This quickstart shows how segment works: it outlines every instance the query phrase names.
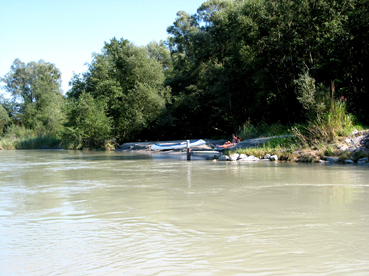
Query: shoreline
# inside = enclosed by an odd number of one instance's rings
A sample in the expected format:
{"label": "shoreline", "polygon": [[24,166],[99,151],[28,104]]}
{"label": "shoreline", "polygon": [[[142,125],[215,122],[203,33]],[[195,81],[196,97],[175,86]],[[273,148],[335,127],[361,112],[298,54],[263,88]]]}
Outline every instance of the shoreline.
{"label": "shoreline", "polygon": [[[237,144],[226,149],[215,149],[216,145],[225,143],[228,140],[221,140],[203,139],[207,144],[191,148],[191,151],[198,153],[192,155],[201,159],[225,161],[271,161],[278,162],[283,161],[290,162],[313,163],[335,163],[350,164],[369,165],[369,129],[364,131],[356,132],[348,136],[342,137],[336,142],[332,144],[326,145],[334,149],[334,154],[328,154],[323,156],[319,150],[310,148],[294,150],[291,154],[287,149],[281,150],[276,154],[268,153],[258,156],[248,155],[235,152],[255,148],[264,144],[268,141],[274,138],[285,138],[290,135],[265,137],[261,137],[245,140]],[[128,152],[139,152],[149,154],[178,155],[186,153],[186,149],[181,149],[164,151],[156,150],[151,150],[151,146],[157,143],[167,144],[185,142],[188,140],[172,140],[170,141],[132,142],[121,145],[117,150]],[[219,152],[219,155],[214,154],[214,151]],[[224,154],[224,152],[228,153],[231,152],[231,154]],[[190,139],[193,141],[198,139]],[[209,151],[208,155],[205,153]]]}
{"label": "shoreline", "polygon": [[[136,151],[140,150],[144,151],[161,152],[160,150],[151,150],[151,146],[156,143],[165,144],[172,144],[184,142],[188,140],[184,139],[182,140],[159,141],[141,142],[131,142],[125,143],[118,148],[118,150],[129,151]],[[290,137],[290,135],[285,135],[281,136],[262,137],[254,138],[242,141],[230,147],[226,148],[228,150],[234,150],[255,147],[259,146],[274,138],[283,138]],[[228,140],[222,139],[217,140],[211,139],[203,139],[206,143],[205,145],[193,147],[193,149],[202,151],[211,150],[224,151],[225,149],[214,149],[218,145],[223,144]],[[182,152],[186,152],[186,149],[173,150],[175,151]],[[195,141],[199,139],[190,139],[190,141]]]}
{"label": "shoreline", "polygon": [[[191,159],[195,160],[234,161],[259,161],[290,162],[313,163],[333,163],[369,165],[369,129],[362,131],[356,131],[347,136],[340,136],[333,142],[329,144],[323,143],[312,147],[295,145],[287,143],[287,148],[274,143],[275,146],[262,147],[262,145],[274,138],[286,138],[291,136],[289,135],[261,137],[245,140],[238,143],[225,149],[217,149],[216,146],[223,144],[228,140],[222,139],[201,139],[207,142],[203,145],[190,148],[191,153]],[[182,155],[186,156],[187,152],[187,148],[161,151],[162,150],[151,150],[151,146],[156,143],[169,144],[174,144],[187,141],[187,138],[182,140],[134,142],[125,143],[115,149],[90,149],[86,148],[81,150],[110,150],[149,155],[174,156]],[[62,149],[60,146],[51,148],[44,146],[42,147],[33,149]],[[15,149],[3,149],[0,144],[0,151],[5,150],[17,150]],[[190,139],[190,141],[195,141],[199,139]]]}

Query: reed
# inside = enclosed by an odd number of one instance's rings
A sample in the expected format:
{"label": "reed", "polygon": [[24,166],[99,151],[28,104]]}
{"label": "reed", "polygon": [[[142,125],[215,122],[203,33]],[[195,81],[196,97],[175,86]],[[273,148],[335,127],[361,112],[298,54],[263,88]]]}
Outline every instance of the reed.
{"label": "reed", "polygon": [[332,106],[331,110],[325,113],[317,115],[316,117],[308,121],[306,125],[299,125],[292,128],[292,133],[300,143],[310,147],[315,146],[321,144],[328,144],[334,142],[341,136],[349,135],[353,130],[359,128],[354,123],[354,119],[351,115],[346,113],[345,104],[340,101],[336,101]]}
{"label": "reed", "polygon": [[0,141],[0,148],[6,150],[13,150],[17,149],[17,147],[19,143],[19,139],[15,138],[2,138]]}
{"label": "reed", "polygon": [[49,136],[40,136],[38,137],[30,138],[20,141],[19,145],[20,149],[49,149],[60,148],[61,139]]}
{"label": "reed", "polygon": [[7,131],[0,141],[0,147],[6,150],[23,149],[45,149],[60,148],[61,139],[48,135],[38,135],[33,130],[27,129],[22,126],[12,125],[7,130]]}

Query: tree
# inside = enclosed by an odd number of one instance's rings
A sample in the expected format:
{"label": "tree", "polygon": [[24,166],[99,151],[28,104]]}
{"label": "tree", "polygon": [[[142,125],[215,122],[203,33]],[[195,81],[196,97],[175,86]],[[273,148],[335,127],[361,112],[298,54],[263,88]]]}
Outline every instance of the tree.
{"label": "tree", "polygon": [[10,120],[8,113],[5,108],[4,108],[2,104],[0,104],[0,136],[3,132],[3,131],[5,124],[7,124]]}
{"label": "tree", "polygon": [[369,69],[369,2],[365,0],[356,0],[354,6],[348,14],[348,19],[347,26],[349,34],[346,40],[347,46],[345,49],[345,66],[344,70],[345,74],[345,82],[342,83],[343,88],[342,95],[348,99],[349,107],[350,111],[355,113],[358,118],[364,123],[369,124],[369,110],[368,106],[369,100],[369,78],[366,76]]}
{"label": "tree", "polygon": [[11,71],[4,76],[1,80],[5,82],[6,91],[12,94],[14,101],[20,102],[19,114],[20,112],[20,121],[27,127],[35,130],[41,135],[50,135],[57,136],[61,130],[64,117],[62,110],[64,101],[60,86],[61,84],[61,74],[54,64],[49,63],[42,60],[38,62],[31,62],[26,64],[16,59],[11,66]]}
{"label": "tree", "polygon": [[213,127],[228,131],[241,125],[247,121],[273,123],[279,122],[289,124],[302,121],[307,119],[301,111],[302,106],[297,97],[295,81],[306,69],[319,84],[326,86],[328,90],[323,90],[332,101],[343,95],[347,96],[349,106],[360,114],[362,118],[367,118],[368,87],[366,75],[368,64],[368,35],[369,31],[368,16],[368,1],[362,0],[335,1],[319,0],[303,0],[299,1],[287,0],[244,1],[210,0],[203,3],[195,15],[189,15],[181,11],[173,25],[167,29],[170,36],[168,41],[173,61],[173,71],[166,80],[175,96],[172,107],[172,121],[180,125],[188,124],[190,132],[199,133],[204,130],[208,134]]}
{"label": "tree", "polygon": [[165,45],[165,42],[161,40],[159,43],[155,41],[151,42],[145,46],[146,49],[149,54],[149,57],[155,59],[162,64],[164,71],[169,71],[172,67],[172,62],[170,54],[170,52]]}
{"label": "tree", "polygon": [[91,94],[83,92],[79,97],[78,100],[73,99],[69,101],[67,111],[67,119],[66,127],[63,133],[63,145],[68,148],[80,149],[86,147],[93,147],[100,146],[104,139],[110,138],[111,126],[111,120],[105,115],[106,103],[101,100],[94,99]]}
{"label": "tree", "polygon": [[95,99],[102,100],[107,106],[106,115],[113,120],[113,129],[114,135],[120,142],[135,139],[144,139],[142,133],[153,126],[157,118],[165,106],[169,91],[164,85],[164,74],[163,63],[158,61],[157,56],[150,58],[150,53],[143,47],[138,47],[134,45],[127,40],[113,38],[109,43],[105,43],[101,53],[95,53],[93,60],[86,73],[74,77],[71,82],[72,89],[67,93],[69,97],[76,97],[84,91],[91,94]]}
{"label": "tree", "polygon": [[14,97],[19,97],[25,105],[35,102],[46,92],[61,93],[60,87],[61,83],[61,74],[54,64],[49,63],[42,60],[38,62],[31,62],[27,64],[23,63],[19,59],[15,59],[11,67],[11,71],[5,75],[2,79],[6,84],[5,89]]}

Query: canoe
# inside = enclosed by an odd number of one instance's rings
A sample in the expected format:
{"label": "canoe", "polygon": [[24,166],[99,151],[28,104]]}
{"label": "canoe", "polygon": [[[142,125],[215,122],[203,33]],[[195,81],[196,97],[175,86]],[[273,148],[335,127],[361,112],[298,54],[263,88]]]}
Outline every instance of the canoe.
{"label": "canoe", "polygon": [[222,155],[222,153],[218,151],[214,151],[205,150],[201,151],[191,151],[192,154],[199,155]]}
{"label": "canoe", "polygon": [[[156,143],[150,148],[153,150],[164,150],[179,149],[186,148],[187,146],[187,142],[180,142],[182,143],[168,144],[160,144]],[[206,143],[204,140],[200,139],[197,140],[192,142],[190,142],[189,147],[194,147],[206,144]]]}

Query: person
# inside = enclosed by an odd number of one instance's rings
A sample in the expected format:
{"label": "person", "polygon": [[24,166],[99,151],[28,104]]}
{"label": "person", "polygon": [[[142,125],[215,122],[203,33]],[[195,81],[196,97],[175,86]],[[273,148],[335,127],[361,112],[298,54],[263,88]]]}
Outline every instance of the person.
{"label": "person", "polygon": [[217,145],[216,149],[217,148],[226,148],[234,145],[240,142],[241,140],[240,136],[236,136],[235,134],[232,134],[232,142],[228,141],[226,142],[222,145]]}
{"label": "person", "polygon": [[232,139],[233,137],[232,142],[232,144],[234,144],[238,143],[238,138],[234,135],[236,134],[232,134]]}

